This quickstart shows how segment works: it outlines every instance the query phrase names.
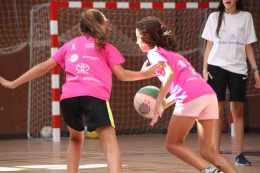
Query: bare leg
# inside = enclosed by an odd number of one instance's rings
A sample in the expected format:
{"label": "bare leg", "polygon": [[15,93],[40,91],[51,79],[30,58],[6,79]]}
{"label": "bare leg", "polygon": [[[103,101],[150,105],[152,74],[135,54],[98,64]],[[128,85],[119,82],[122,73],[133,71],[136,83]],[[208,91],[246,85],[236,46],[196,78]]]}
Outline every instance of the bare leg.
{"label": "bare leg", "polygon": [[220,166],[220,168],[223,172],[228,173],[238,173],[238,172],[232,164],[224,157],[218,152],[214,150],[214,138],[213,136],[214,132],[214,128],[215,122],[212,118],[212,120],[200,120],[197,125],[198,131],[199,144],[200,152],[201,156],[206,160],[216,166]]}
{"label": "bare leg", "polygon": [[182,160],[187,163],[194,167],[200,171],[204,170],[209,164],[209,163],[202,158],[193,150],[189,147],[185,145],[184,146],[184,142],[188,133],[193,126],[195,121],[195,118],[182,116],[177,116],[173,115],[170,122],[167,135],[166,143],[166,147],[168,151]]}
{"label": "bare leg", "polygon": [[67,151],[67,173],[78,173],[78,168],[80,163],[81,151],[84,140],[84,131],[79,132],[67,126],[69,130],[70,134],[70,138]]}
{"label": "bare leg", "polygon": [[218,102],[219,112],[219,119],[216,119],[215,122],[215,140],[214,147],[217,152],[220,153],[220,140],[222,129],[222,123],[224,115],[224,110],[225,102]]}
{"label": "bare leg", "polygon": [[237,155],[241,154],[243,151],[244,128],[244,119],[243,115],[244,107],[244,103],[242,102],[231,102],[232,109],[232,113],[234,120],[234,127],[235,137],[236,143]]}
{"label": "bare leg", "polygon": [[115,129],[111,126],[104,126],[106,127],[101,127],[96,129],[97,132],[101,141],[102,146],[103,150],[107,157],[107,161],[108,165],[109,173],[122,173],[122,163],[120,151],[118,143],[116,137]]}

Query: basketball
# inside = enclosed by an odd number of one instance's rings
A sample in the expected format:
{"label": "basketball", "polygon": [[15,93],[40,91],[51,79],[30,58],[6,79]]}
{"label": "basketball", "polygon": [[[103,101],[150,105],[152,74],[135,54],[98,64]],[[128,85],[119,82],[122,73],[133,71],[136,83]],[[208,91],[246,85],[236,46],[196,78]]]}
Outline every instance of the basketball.
{"label": "basketball", "polygon": [[87,137],[91,139],[96,139],[100,138],[98,137],[98,133],[95,131],[89,132],[91,131],[87,131]]}
{"label": "basketball", "polygon": [[50,138],[52,135],[52,127],[50,126],[44,126],[41,130],[40,135],[41,133],[41,137],[46,138]]}
{"label": "basketball", "polygon": [[[134,101],[134,106],[136,111],[142,116],[146,118],[151,119],[153,118],[154,111],[153,110],[155,106],[157,97],[159,93],[159,88],[158,88],[154,86],[146,86],[142,88],[135,94]],[[166,99],[164,99],[158,111],[162,114],[166,106]]]}

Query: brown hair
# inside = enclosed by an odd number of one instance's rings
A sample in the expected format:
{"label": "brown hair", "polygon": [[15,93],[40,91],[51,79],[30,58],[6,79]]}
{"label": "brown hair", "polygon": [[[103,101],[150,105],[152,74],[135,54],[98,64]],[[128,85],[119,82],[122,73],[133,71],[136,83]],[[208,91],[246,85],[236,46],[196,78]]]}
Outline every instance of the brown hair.
{"label": "brown hair", "polygon": [[[216,10],[217,11],[219,12],[218,18],[218,22],[217,26],[216,31],[215,33],[217,38],[221,38],[219,36],[219,32],[221,27],[224,14],[225,10],[225,7],[223,3],[223,0],[219,0],[219,4]],[[237,0],[236,5],[236,10],[243,11],[245,11],[244,6],[243,8],[242,0]]]}
{"label": "brown hair", "polygon": [[172,32],[172,31],[167,28],[167,26],[163,25],[161,21],[158,18],[151,16],[147,17],[146,17],[141,20],[137,22],[136,27],[142,36],[142,38],[141,38],[149,47],[153,48],[156,46],[161,47],[169,51],[173,51],[176,52],[178,47],[177,44],[175,37]]}
{"label": "brown hair", "polygon": [[99,48],[105,48],[105,47],[107,40],[107,36],[102,28],[103,27],[105,27],[107,19],[105,17],[101,12],[95,9],[88,9],[82,13],[82,17],[80,21],[80,31],[88,36],[91,36],[95,38],[95,46]]}

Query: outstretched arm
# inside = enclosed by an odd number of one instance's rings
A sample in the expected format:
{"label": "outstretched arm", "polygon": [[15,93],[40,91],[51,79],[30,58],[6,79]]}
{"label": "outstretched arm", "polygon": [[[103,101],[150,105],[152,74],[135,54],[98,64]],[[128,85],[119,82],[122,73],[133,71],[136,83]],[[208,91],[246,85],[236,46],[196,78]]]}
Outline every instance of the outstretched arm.
{"label": "outstretched arm", "polygon": [[13,89],[21,85],[22,84],[27,82],[40,76],[44,74],[57,65],[57,63],[53,58],[49,58],[48,60],[35,66],[25,73],[15,80],[13,81],[9,81],[5,79],[2,77],[0,77],[0,82],[3,86],[8,88]]}
{"label": "outstretched arm", "polygon": [[160,68],[161,68],[161,64],[160,63],[149,66],[145,66],[147,65],[147,62],[145,62],[143,66],[141,71],[132,71],[124,69],[121,65],[117,65],[112,68],[113,72],[119,80],[124,81],[132,81],[146,79],[156,76],[155,71]]}

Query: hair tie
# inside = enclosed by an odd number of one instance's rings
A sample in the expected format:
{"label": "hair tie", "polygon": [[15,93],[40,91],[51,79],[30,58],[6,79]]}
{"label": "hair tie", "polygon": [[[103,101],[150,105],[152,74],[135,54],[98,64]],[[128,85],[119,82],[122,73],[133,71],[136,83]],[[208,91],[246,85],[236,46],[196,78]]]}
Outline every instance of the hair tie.
{"label": "hair tie", "polygon": [[164,25],[161,25],[161,29],[165,28],[164,27]]}

